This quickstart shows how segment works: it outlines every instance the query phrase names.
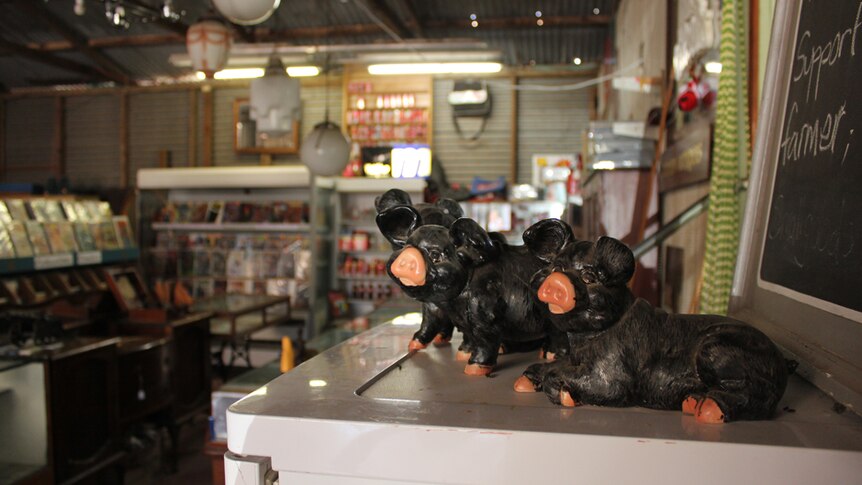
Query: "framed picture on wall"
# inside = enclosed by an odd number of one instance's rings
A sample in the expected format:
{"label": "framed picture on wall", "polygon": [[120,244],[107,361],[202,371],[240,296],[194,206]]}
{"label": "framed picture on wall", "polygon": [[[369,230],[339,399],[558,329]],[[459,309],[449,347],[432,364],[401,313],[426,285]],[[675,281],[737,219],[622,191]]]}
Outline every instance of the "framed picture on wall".
{"label": "framed picture on wall", "polygon": [[279,136],[273,136],[266,133],[258,133],[255,120],[251,118],[249,100],[245,98],[234,99],[233,111],[234,125],[234,148],[237,153],[244,154],[294,154],[299,152],[299,122],[294,120],[292,130]]}

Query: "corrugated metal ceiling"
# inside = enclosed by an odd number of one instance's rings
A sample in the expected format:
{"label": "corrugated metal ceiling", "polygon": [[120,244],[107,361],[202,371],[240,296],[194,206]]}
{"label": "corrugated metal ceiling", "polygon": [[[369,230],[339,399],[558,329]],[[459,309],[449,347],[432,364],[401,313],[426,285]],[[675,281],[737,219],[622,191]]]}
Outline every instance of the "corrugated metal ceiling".
{"label": "corrugated metal ceiling", "polygon": [[[406,40],[423,40],[475,39],[486,43],[489,50],[501,52],[503,63],[511,66],[567,64],[576,56],[588,61],[600,60],[609,31],[608,21],[619,0],[544,0],[540,1],[464,0],[283,0],[276,14],[265,22],[245,32],[245,37],[277,42],[281,45],[325,45],[395,43],[393,37],[378,26],[380,22],[394,24],[398,35]],[[126,30],[115,29],[105,18],[105,0],[85,0],[87,11],[82,17],[73,14],[73,0],[4,0],[0,7],[0,89],[77,82],[103,82],[107,80],[86,70],[99,70],[94,57],[61,45],[68,40],[44,19],[34,16],[32,7],[21,4],[36,2],[52,16],[90,42],[162,37],[147,44],[130,47],[93,47],[116,64],[117,70],[137,81],[189,74],[189,69],[175,67],[168,62],[168,55],[186,52],[179,32],[209,10],[209,0],[173,0],[176,7],[186,12],[179,26],[166,26],[129,15],[130,27]],[[133,10],[135,4],[156,8],[163,0],[119,0]],[[541,10],[546,26],[534,25],[536,10]],[[470,14],[476,14],[479,28],[470,27]],[[320,32],[325,27],[340,27],[336,34]],[[419,22],[419,30],[412,23],[413,17]]]}

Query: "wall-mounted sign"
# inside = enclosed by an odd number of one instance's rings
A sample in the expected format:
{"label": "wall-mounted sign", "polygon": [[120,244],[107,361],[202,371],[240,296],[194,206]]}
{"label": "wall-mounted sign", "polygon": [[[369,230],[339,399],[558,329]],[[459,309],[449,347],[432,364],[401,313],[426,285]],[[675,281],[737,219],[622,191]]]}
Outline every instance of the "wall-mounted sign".
{"label": "wall-mounted sign", "polygon": [[706,120],[694,122],[683,128],[686,133],[667,148],[661,158],[659,170],[659,192],[664,192],[707,180],[709,179],[712,147],[712,124]]}

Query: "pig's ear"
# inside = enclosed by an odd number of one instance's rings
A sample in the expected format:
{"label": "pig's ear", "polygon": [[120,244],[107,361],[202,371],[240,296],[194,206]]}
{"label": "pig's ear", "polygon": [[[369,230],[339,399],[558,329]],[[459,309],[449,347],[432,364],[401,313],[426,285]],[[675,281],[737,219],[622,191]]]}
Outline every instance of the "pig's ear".
{"label": "pig's ear", "polygon": [[390,189],[375,199],[375,208],[378,214],[383,212],[388,209],[398,206],[405,205],[412,206],[412,201],[408,193],[399,189]]}
{"label": "pig's ear", "polygon": [[440,198],[435,204],[443,213],[451,216],[456,219],[463,217],[463,211],[459,203],[454,200],[447,198]]}
{"label": "pig's ear", "polygon": [[599,269],[600,277],[606,286],[624,285],[630,280],[633,275],[635,268],[635,259],[631,249],[620,241],[610,237],[600,237],[595,245],[595,256]]}
{"label": "pig's ear", "polygon": [[457,251],[458,257],[464,264],[477,266],[494,259],[499,255],[500,250],[494,243],[488,233],[477,223],[473,220],[468,218],[460,218],[453,223],[450,229],[450,234]]}
{"label": "pig's ear", "polygon": [[405,206],[396,206],[379,213],[376,217],[376,223],[381,232],[390,242],[394,248],[400,248],[404,246],[408,238],[416,228],[422,224],[421,218],[418,211],[411,206]]}
{"label": "pig's ear", "polygon": [[570,226],[564,222],[558,219],[545,219],[534,224],[524,232],[523,237],[525,244],[531,253],[540,259],[546,262],[551,262],[560,251],[567,245],[574,241],[574,237]]}

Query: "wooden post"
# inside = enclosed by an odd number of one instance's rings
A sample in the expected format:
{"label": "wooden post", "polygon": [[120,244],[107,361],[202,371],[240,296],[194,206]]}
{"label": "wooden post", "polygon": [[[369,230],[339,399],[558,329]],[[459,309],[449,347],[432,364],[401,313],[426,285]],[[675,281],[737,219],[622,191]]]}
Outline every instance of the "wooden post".
{"label": "wooden post", "polygon": [[52,144],[52,161],[51,159],[52,170],[59,179],[66,175],[67,170],[66,166],[65,147],[66,132],[65,121],[65,97],[61,96],[55,97],[54,121],[54,134]]}
{"label": "wooden post", "polygon": [[751,135],[749,139],[749,167],[751,162],[751,154],[753,151],[753,144],[756,138],[758,119],[759,97],[759,6],[759,0],[749,0],[749,25],[748,48],[749,58],[748,71],[749,123]]}
{"label": "wooden post", "polygon": [[129,139],[129,97],[128,92],[122,91],[119,96],[120,106],[119,135],[119,153],[120,187],[125,189],[129,187],[130,183]]}
{"label": "wooden post", "polygon": [[510,124],[510,184],[513,185],[517,183],[518,167],[518,152],[519,148],[518,141],[519,130],[518,123],[519,108],[518,101],[518,90],[516,88],[520,80],[516,75],[512,80],[513,89],[511,91],[511,104],[512,106]]}
{"label": "wooden post", "polygon": [[189,91],[189,109],[188,136],[188,155],[187,166],[197,166],[197,143],[198,109],[198,91],[196,88]]}
{"label": "wooden post", "polygon": [[170,150],[159,150],[159,168],[168,168],[172,167],[172,154]]}
{"label": "wooden post", "polygon": [[666,120],[670,105],[673,98],[674,91],[674,80],[669,70],[666,79],[666,83],[663,92],[663,100],[657,140],[653,160],[646,184],[642,193],[639,187],[634,216],[633,226],[636,230],[634,232],[635,237],[631,244],[635,244],[643,240],[649,216],[649,209],[652,197],[653,182],[657,185],[657,171],[661,156],[664,150],[664,142],[667,135],[667,129]]}
{"label": "wooden post", "polygon": [[203,123],[202,156],[202,166],[212,166],[213,162],[212,157],[213,153],[213,97],[212,86],[202,85],[203,109]]}

